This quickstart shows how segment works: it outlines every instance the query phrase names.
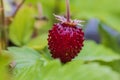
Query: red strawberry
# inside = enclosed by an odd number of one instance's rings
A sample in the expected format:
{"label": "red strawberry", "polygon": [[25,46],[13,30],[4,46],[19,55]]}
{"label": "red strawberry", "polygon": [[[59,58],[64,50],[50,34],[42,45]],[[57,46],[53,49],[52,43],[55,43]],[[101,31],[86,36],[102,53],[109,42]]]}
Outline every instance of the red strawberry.
{"label": "red strawberry", "polygon": [[[68,18],[67,19],[63,17],[57,16],[55,15],[56,18],[62,22],[54,24],[53,28],[50,30],[49,31],[48,43],[49,47],[51,53],[53,58],[58,58],[62,61],[61,62],[65,63],[72,60],[75,56],[77,56],[81,49],[82,49],[84,38],[84,33],[78,24],[82,21],[77,20],[73,20],[73,21]],[[69,13],[68,16],[69,18]]]}

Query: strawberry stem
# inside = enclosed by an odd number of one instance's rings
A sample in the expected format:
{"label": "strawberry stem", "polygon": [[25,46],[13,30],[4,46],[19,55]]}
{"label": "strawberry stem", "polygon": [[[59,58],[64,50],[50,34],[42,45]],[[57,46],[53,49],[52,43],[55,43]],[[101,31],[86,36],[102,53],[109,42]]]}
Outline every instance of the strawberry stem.
{"label": "strawberry stem", "polygon": [[69,0],[66,0],[66,4],[67,14],[67,21],[70,22],[70,9]]}

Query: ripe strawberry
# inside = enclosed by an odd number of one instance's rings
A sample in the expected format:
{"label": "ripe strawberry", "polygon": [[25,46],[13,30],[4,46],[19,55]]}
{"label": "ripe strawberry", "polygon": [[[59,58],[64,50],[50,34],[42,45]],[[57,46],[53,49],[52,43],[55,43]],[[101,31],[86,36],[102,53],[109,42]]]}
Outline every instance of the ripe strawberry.
{"label": "ripe strawberry", "polygon": [[[61,22],[54,24],[52,29],[50,30],[49,31],[48,43],[49,47],[51,53],[53,58],[58,58],[62,61],[61,62],[65,63],[72,60],[75,56],[77,56],[81,49],[82,49],[84,38],[84,33],[78,24],[83,21],[75,20],[70,20],[68,17],[67,19],[63,17],[55,15],[56,18],[61,21]],[[69,13],[68,16],[69,18]]]}

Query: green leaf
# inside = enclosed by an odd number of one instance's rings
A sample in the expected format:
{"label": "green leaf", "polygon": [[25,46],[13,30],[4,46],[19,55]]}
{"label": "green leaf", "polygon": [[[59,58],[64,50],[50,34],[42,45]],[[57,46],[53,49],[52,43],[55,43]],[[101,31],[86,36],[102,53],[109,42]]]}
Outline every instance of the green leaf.
{"label": "green leaf", "polygon": [[115,60],[117,61],[107,62],[99,62],[103,65],[106,65],[110,67],[117,72],[119,72],[119,76],[120,74],[120,67],[119,69],[120,65],[120,60]]}
{"label": "green leaf", "polygon": [[14,72],[14,76],[15,80],[49,80],[81,80],[104,80],[119,80],[119,73],[118,73],[114,71],[108,67],[106,66],[102,66],[96,63],[84,64],[84,61],[80,60],[78,60],[72,61],[63,65],[61,63],[59,60],[54,60],[48,61],[40,54],[32,49],[25,47],[21,48],[13,47],[8,49],[9,51],[13,56],[15,60],[16,64],[16,65],[13,72]]}
{"label": "green leaf", "polygon": [[32,4],[36,5],[37,4],[39,0],[27,0],[24,2],[28,4]]}
{"label": "green leaf", "polygon": [[15,61],[17,63],[16,68],[30,67],[31,66],[35,64],[36,64],[37,60],[39,62],[41,62],[41,55],[37,52],[34,50],[30,48],[25,47],[21,48],[14,47],[10,47],[9,49],[8,47],[8,51],[12,54]]}
{"label": "green leaf", "polygon": [[22,46],[26,44],[27,42],[28,44],[28,42],[31,38],[34,28],[34,9],[31,7],[25,6],[23,7],[22,7],[15,17],[14,20],[9,29],[9,35],[10,39],[15,45]]}
{"label": "green leaf", "polygon": [[120,73],[120,60],[116,60],[118,61],[114,61],[108,64],[114,69],[114,70]]}
{"label": "green leaf", "polygon": [[110,62],[116,60],[120,60],[120,56],[115,52],[108,48],[100,44],[96,44],[95,42],[89,41],[85,41],[84,46],[82,50],[79,54],[75,59],[75,60],[79,60],[92,61],[96,61],[97,60],[106,62]]}
{"label": "green leaf", "polygon": [[105,66],[102,66],[96,63],[87,64],[83,64],[83,62],[81,61],[74,61],[64,65],[60,65],[62,64],[57,60],[53,61],[51,61],[47,64],[43,66],[41,66],[41,65],[37,63],[37,64],[29,68],[26,68],[15,70],[16,76],[15,74],[15,79],[18,80],[24,80],[22,79],[27,80],[119,80],[120,78],[118,73],[114,71],[112,71],[109,67]]}
{"label": "green leaf", "polygon": [[[40,70],[40,66],[47,63],[47,60],[42,56],[43,55],[34,50],[30,48],[24,47],[20,48],[16,47],[11,47],[9,48],[8,49],[8,50],[12,55],[14,59],[14,60],[16,63],[16,65],[13,72],[14,72],[15,77],[20,77],[18,78],[20,79],[16,78],[18,79],[15,78],[15,80],[22,80],[22,79],[26,80],[32,80],[32,79],[33,78],[29,79],[31,78],[27,79],[29,78],[25,76],[27,75],[31,75],[33,76],[30,76],[35,78],[33,80],[34,80],[37,78],[36,75],[40,75],[38,74],[35,75],[34,70],[39,71],[40,71],[39,68]],[[24,73],[21,73],[22,72]]]}
{"label": "green leaf", "polygon": [[46,47],[44,46],[47,46],[47,42],[48,34],[46,33],[47,34],[43,34],[31,40],[27,45],[28,46],[35,49],[40,50]]}
{"label": "green leaf", "polygon": [[12,75],[10,75],[8,71],[8,67],[11,61],[11,57],[8,53],[4,52],[3,51],[1,55],[0,53],[0,80],[11,80],[12,79]]}

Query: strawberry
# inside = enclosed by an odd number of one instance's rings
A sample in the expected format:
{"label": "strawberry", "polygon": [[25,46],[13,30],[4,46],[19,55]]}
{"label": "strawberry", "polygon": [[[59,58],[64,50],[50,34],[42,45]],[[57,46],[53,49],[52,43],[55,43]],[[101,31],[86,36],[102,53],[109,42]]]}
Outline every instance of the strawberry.
{"label": "strawberry", "polygon": [[48,42],[48,48],[49,48],[53,58],[58,58],[62,61],[61,62],[65,63],[70,61],[76,56],[77,56],[81,49],[82,49],[83,45],[84,37],[84,33],[80,27],[81,25],[78,24],[82,22],[83,21],[75,20],[70,20],[69,17],[69,8],[68,4],[69,2],[70,1],[66,0],[67,2],[67,10],[68,8],[67,15],[67,19],[63,17],[55,15],[55,17],[61,22],[57,23],[54,24],[52,29],[50,31],[49,29]]}

